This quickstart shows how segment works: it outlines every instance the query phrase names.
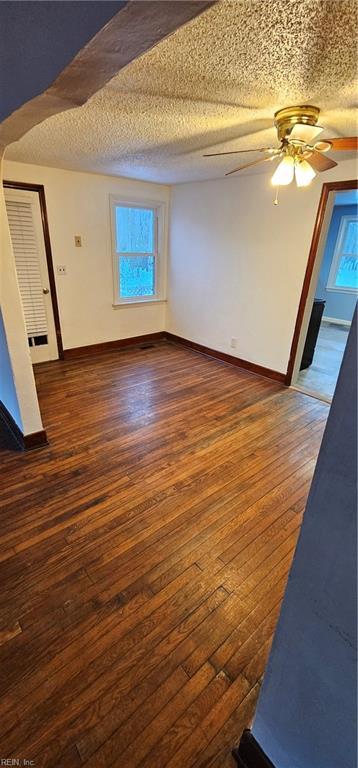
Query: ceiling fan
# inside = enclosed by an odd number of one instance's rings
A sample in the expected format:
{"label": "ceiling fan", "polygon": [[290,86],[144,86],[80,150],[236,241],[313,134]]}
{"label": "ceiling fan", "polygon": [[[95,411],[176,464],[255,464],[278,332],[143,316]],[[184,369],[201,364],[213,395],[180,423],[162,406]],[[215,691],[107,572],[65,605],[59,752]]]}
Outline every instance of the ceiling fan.
{"label": "ceiling fan", "polygon": [[258,152],[266,156],[237,167],[225,174],[227,176],[247,168],[269,161],[280,160],[271,180],[272,184],[277,187],[290,184],[295,179],[298,187],[303,187],[308,185],[316,175],[316,171],[323,172],[334,167],[338,164],[324,153],[331,151],[341,151],[358,150],[358,137],[343,137],[314,141],[323,128],[317,124],[320,108],[310,105],[284,108],[275,113],[274,122],[280,144],[276,147],[263,147],[256,149],[240,150],[218,153],[205,154],[204,157],[209,157],[249,152]]}

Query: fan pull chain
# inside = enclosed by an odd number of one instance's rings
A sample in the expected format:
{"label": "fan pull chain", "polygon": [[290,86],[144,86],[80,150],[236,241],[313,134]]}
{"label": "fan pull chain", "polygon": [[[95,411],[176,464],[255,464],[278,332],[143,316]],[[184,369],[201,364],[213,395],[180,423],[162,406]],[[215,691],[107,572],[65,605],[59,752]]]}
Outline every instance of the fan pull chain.
{"label": "fan pull chain", "polygon": [[274,201],[274,205],[278,205],[278,197],[279,187],[276,187],[276,195]]}

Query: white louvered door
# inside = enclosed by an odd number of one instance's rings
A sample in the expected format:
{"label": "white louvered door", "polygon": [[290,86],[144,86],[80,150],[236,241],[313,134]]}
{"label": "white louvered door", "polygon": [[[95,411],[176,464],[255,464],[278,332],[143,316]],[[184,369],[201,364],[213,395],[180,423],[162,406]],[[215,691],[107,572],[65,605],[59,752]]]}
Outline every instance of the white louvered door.
{"label": "white louvered door", "polygon": [[33,364],[59,358],[58,354],[51,296],[48,273],[39,199],[38,193],[25,190],[15,190],[5,189],[5,199],[11,237],[15,259],[19,287],[22,301],[31,356]]}

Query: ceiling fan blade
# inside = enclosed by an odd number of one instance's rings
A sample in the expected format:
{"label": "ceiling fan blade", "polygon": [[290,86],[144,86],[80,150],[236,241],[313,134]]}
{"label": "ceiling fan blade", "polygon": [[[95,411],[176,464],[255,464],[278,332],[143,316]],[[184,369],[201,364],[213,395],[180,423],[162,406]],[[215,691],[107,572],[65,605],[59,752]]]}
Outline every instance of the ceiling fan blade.
{"label": "ceiling fan blade", "polygon": [[313,168],[315,170],[319,172],[323,172],[337,166],[337,162],[328,157],[317,150],[313,150],[306,158],[309,163]]}
{"label": "ceiling fan blade", "polygon": [[350,151],[348,150],[357,151],[358,149],[358,137],[337,137],[339,138],[328,139],[324,139],[325,143],[327,141],[331,146],[331,150],[336,151]]}
{"label": "ceiling fan blade", "polygon": [[235,173],[239,171],[259,164],[265,162],[275,159],[275,156],[269,156],[271,157],[259,158],[259,159],[246,164],[238,167],[225,174],[225,176],[228,176]]}
{"label": "ceiling fan blade", "polygon": [[227,155],[240,153],[253,152],[261,152],[270,151],[274,149],[270,147],[266,147],[264,148],[256,148],[244,150],[229,151],[225,152],[213,153],[207,153],[202,156],[205,157],[210,157],[223,155]]}

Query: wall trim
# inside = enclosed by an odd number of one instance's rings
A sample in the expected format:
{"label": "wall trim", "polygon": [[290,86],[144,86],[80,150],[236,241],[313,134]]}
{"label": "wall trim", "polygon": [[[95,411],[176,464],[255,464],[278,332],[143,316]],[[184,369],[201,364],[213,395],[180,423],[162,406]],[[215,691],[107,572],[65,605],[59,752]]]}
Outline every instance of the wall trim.
{"label": "wall trim", "polygon": [[281,383],[285,384],[285,374],[217,350],[202,345],[196,342],[189,340],[166,331],[161,331],[147,334],[84,346],[66,349],[64,351],[64,359],[69,360],[84,356],[100,354],[102,353],[150,342],[167,341],[183,346],[197,352],[246,370],[257,375],[272,379]]}
{"label": "wall trim", "polygon": [[330,192],[354,189],[358,187],[358,179],[332,182],[323,184],[314,227],[302,290],[298,309],[290,353],[285,382],[288,386],[291,384],[304,315],[313,272],[324,221],[329,194]]}
{"label": "wall trim", "polygon": [[[82,357],[104,353],[154,342],[168,341],[221,361],[246,370],[254,374],[269,378],[284,384],[285,380],[285,374],[234,356],[202,345],[166,331],[160,331],[143,335],[72,348],[63,350],[63,360],[73,360]],[[31,450],[48,445],[46,431],[42,430],[28,435],[24,435],[3,403],[0,400],[0,422],[5,425],[6,430],[12,441],[21,450]]]}
{"label": "wall trim", "polygon": [[3,187],[9,189],[30,191],[38,193],[45,249],[52,305],[56,337],[59,359],[63,359],[63,346],[56,286],[54,269],[50,236],[47,212],[45,193],[44,185],[40,184],[14,181],[8,180],[3,180]]}
{"label": "wall trim", "polygon": [[7,434],[13,446],[20,450],[28,451],[48,445],[47,435],[45,430],[43,430],[25,435],[23,433],[2,401],[0,401],[0,422],[5,428]]}
{"label": "wall trim", "polygon": [[182,345],[195,351],[249,371],[249,372],[268,378],[272,379],[281,383],[285,383],[286,374],[254,363],[224,352],[218,351],[200,344],[186,339],[166,331],[166,336],[167,340]]}
{"label": "wall trim", "polygon": [[111,341],[104,342],[78,347],[66,349],[64,351],[64,359],[67,360],[75,359],[79,357],[108,352],[127,347],[140,345],[141,343],[162,341],[166,339],[166,331],[160,331],[134,337],[130,337]]}
{"label": "wall trim", "polygon": [[232,754],[239,768],[276,768],[263,751],[250,730],[246,729],[243,733],[238,747],[232,750]]}
{"label": "wall trim", "polygon": [[40,430],[40,431],[28,434],[23,436],[24,450],[28,451],[44,447],[49,445],[46,432],[45,430]]}

